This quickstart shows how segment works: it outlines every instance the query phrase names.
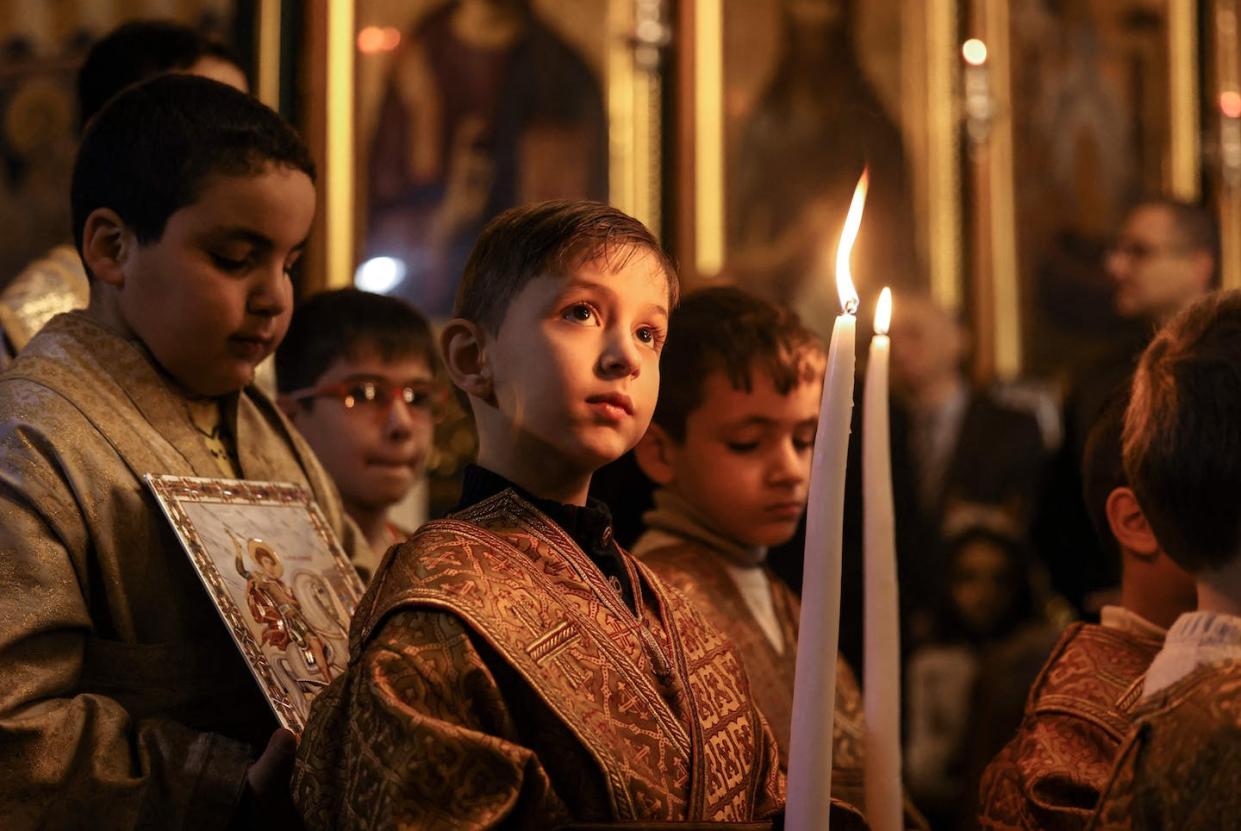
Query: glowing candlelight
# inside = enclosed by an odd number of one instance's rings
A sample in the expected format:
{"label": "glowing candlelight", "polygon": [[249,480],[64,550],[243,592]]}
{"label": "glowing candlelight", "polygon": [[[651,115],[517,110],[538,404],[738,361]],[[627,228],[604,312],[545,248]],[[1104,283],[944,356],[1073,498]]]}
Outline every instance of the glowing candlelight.
{"label": "glowing candlelight", "polygon": [[835,320],[829,351],[814,452],[808,503],[803,585],[790,746],[785,827],[789,831],[827,830],[830,805],[836,672],[839,635],[840,588],[845,475],[853,398],[857,293],[853,285],[849,261],[860,226],[869,175],[864,171],[855,192],[837,250],[836,277],[843,312]]}
{"label": "glowing candlelight", "polygon": [[850,258],[859,232],[869,185],[869,172],[867,167],[863,172],[855,189],[838,244],[836,260],[835,277],[842,310],[847,314],[852,315],[856,313],[859,303],[859,298],[852,280]]}
{"label": "glowing candlelight", "polygon": [[901,772],[900,723],[899,621],[889,423],[889,327],[892,310],[891,291],[883,288],[877,306],[865,382],[862,431],[864,531],[864,638],[865,788],[867,820],[874,831],[901,831],[903,818]]}
{"label": "glowing candlelight", "polygon": [[985,43],[981,40],[977,38],[970,38],[962,45],[962,55],[964,60],[971,66],[981,66],[986,62],[988,55],[988,51]]}
{"label": "glowing candlelight", "polygon": [[874,319],[874,335],[887,337],[892,315],[892,296],[890,288],[884,287],[881,292],[876,308]]}

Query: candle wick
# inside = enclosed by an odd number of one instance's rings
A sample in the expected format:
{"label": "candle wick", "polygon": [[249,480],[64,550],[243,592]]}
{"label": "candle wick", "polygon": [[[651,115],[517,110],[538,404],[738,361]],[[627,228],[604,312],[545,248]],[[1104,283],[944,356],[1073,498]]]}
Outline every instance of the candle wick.
{"label": "candle wick", "polygon": [[847,315],[855,315],[859,307],[859,300],[855,298],[851,298],[845,302],[844,308]]}

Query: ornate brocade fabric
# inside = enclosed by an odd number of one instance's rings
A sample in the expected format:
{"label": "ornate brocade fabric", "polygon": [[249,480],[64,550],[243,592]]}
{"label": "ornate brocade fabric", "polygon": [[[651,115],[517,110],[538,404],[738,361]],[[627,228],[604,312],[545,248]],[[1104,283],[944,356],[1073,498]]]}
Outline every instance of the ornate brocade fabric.
{"label": "ornate brocade fabric", "polygon": [[[391,550],[354,617],[350,670],[315,701],[299,752],[293,792],[310,828],[549,828],[568,823],[686,821],[745,822],[777,814],[784,798],[774,740],[752,701],[740,660],[731,645],[676,591],[631,557],[624,557],[637,591],[637,615],[627,608],[596,567],[562,530],[509,489],[447,520],[426,524],[405,544]],[[859,817],[841,806],[841,827],[858,827]]]}
{"label": "ornate brocade fabric", "polygon": [[[146,472],[216,477],[219,469],[190,421],[183,399],[142,348],[77,311],[51,320],[0,379],[0,678],[0,827],[9,828],[224,828],[234,810],[254,744],[265,744],[276,722],[184,551],[141,478]],[[371,556],[365,541],[343,512],[332,486],[313,455],[269,399],[249,388],[226,402],[243,472],[249,478],[297,482],[310,489],[348,554]]]}
{"label": "ornate brocade fabric", "polygon": [[979,827],[993,831],[1034,831],[1038,829],[1073,831],[1085,828],[1107,780],[1121,743],[1132,725],[1132,710],[1140,699],[1143,674],[1163,644],[1160,639],[1098,625],[1079,623],[1068,626],[1031,689],[1020,730],[985,770],[980,791]]}
{"label": "ornate brocade fabric", "polygon": [[[786,768],[791,721],[800,603],[791,590],[764,566],[754,566],[766,570],[776,614],[786,648],[778,654],[758,625],[740,593],[714,554],[698,544],[687,543],[654,549],[641,558],[643,563],[696,604],[705,617],[734,643],[745,665],[755,701],[767,720],[778,742],[782,770]],[[864,742],[862,702],[855,675],[846,661],[838,656],[833,752],[832,792],[837,798],[858,806],[863,802]]]}
{"label": "ornate brocade fabric", "polygon": [[1202,667],[1143,701],[1135,710],[1136,726],[1121,749],[1115,768],[1089,828],[1101,831],[1152,831],[1165,828],[1174,831],[1214,831],[1241,827],[1241,663]]}

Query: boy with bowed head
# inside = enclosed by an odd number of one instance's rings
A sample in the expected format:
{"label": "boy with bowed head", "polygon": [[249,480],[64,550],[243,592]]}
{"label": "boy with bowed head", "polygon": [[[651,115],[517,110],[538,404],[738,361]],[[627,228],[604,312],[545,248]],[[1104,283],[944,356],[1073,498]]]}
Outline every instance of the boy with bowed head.
{"label": "boy with bowed head", "polygon": [[216,81],[181,74],[162,76],[121,93],[92,120],[79,148],[71,183],[75,242],[91,282],[89,307],[52,318],[0,379],[0,550],[4,551],[0,606],[0,812],[13,828],[77,826],[88,817],[92,828],[219,826],[253,815],[269,826],[294,818],[287,787],[294,740],[276,721],[165,517],[143,483],[145,473],[287,481],[308,487],[350,556],[369,552],[311,451],[268,398],[251,384],[256,367],[278,344],[288,325],[292,298],[291,270],[300,256],[315,208],[314,168],[307,149],[289,124],[251,97]]}
{"label": "boy with bowed head", "polygon": [[[800,609],[798,597],[766,564],[768,547],[787,543],[794,535],[806,505],[826,354],[823,343],[791,312],[732,286],[700,289],[687,297],[672,314],[670,335],[661,362],[662,387],[651,425],[634,453],[639,466],[657,486],[653,509],[642,517],[648,529],[635,545],[635,555],[670,585],[684,593],[736,646],[749,676],[754,698],[777,738],[782,769],[787,765]],[[851,666],[838,656],[833,749],[832,795],[859,808],[864,802],[864,731],[861,695]],[[923,827],[921,817],[909,810],[910,826]]]}
{"label": "boy with bowed head", "polygon": [[[652,424],[634,453],[641,469],[657,486],[654,509],[642,517],[648,529],[635,545],[634,553],[664,579],[695,601],[741,650],[756,698],[779,743],[782,766],[787,763],[799,606],[796,596],[765,563],[767,548],[791,539],[805,508],[826,356],[824,346],[792,313],[733,286],[694,291],[674,312],[672,332],[660,366],[664,381]],[[861,805],[861,701],[851,668],[840,663],[833,790],[845,792]]]}

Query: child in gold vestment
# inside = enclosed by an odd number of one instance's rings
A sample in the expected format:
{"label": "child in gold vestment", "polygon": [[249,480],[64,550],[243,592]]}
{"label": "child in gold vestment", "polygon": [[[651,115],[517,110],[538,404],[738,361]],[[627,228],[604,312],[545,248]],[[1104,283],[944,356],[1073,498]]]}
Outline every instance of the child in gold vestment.
{"label": "child in gold vestment", "polygon": [[285,413],[310,444],[339,489],[344,507],[379,555],[408,536],[408,532],[389,519],[390,508],[402,501],[423,474],[432,449],[433,409],[439,389],[434,380],[437,359],[429,324],[416,309],[399,299],[348,288],[319,293],[300,304],[276,356],[279,402]]}
{"label": "child in gold vestment", "polygon": [[[669,339],[661,363],[663,382],[652,425],[635,451],[639,466],[659,487],[654,496],[655,508],[643,517],[648,529],[635,545],[635,554],[665,581],[685,593],[738,648],[758,704],[777,738],[782,766],[787,764],[800,605],[795,593],[766,565],[766,547],[786,543],[794,534],[807,501],[812,447],[817,426],[825,356],[823,344],[790,312],[732,286],[696,290],[674,311]],[[861,695],[852,668],[838,656],[832,795],[859,808],[863,806],[864,744]]]}
{"label": "child in gold vestment", "polygon": [[[545,828],[589,822],[748,822],[778,813],[783,797],[774,741],[754,702],[737,652],[687,601],[614,543],[607,509],[586,499],[592,473],[635,446],[650,421],[659,386],[659,357],[678,290],[673,268],[647,229],[630,217],[598,204],[552,202],[503,213],[483,232],[468,263],[452,320],[440,336],[446,365],[455,385],[468,396],[479,430],[479,464],[468,473],[461,507],[447,520],[430,522],[388,555],[354,618],[350,668],[315,703],[299,753],[294,794],[311,828]],[[856,817],[843,811],[835,828]]]}
{"label": "child in gold vestment", "polygon": [[1236,828],[1241,814],[1241,529],[1237,509],[1241,502],[1241,438],[1237,415],[1241,410],[1241,292],[1231,291],[1211,295],[1178,314],[1157,334],[1140,359],[1125,420],[1123,450],[1126,473],[1145,516],[1170,557],[1195,577],[1199,610],[1179,616],[1147,671],[1136,719],[1090,827],[1106,829],[1175,829],[1179,831]]}
{"label": "child in gold vestment", "polygon": [[[274,349],[288,325],[292,295],[290,271],[301,252],[314,210],[313,163],[295,131],[270,109],[227,85],[188,75],[169,75],[127,90],[97,115],[86,132],[75,163],[72,198],[76,244],[92,283],[89,307],[54,318],[35,336],[0,380],[0,696],[0,811],[6,828],[224,827],[254,809],[273,825],[268,806],[294,816],[279,761],[292,755],[292,735],[274,731],[275,719],[176,537],[141,479],[145,473],[290,481],[309,488],[350,556],[369,552],[313,455],[269,399],[251,384],[256,366]],[[256,750],[273,743],[255,766]]]}
{"label": "child in gold vestment", "polygon": [[1124,475],[1120,446],[1128,390],[1107,404],[1088,435],[1083,461],[1083,495],[1101,545],[1119,557],[1121,568],[1120,604],[1103,606],[1100,623],[1073,623],[1066,629],[1031,689],[1020,729],[986,769],[980,789],[978,825],[989,831],[1020,831],[1031,827],[1070,831],[1085,828],[1106,784],[1121,742],[1132,725],[1134,707],[1139,702],[1145,672],[1162,645],[1168,628],[1181,613],[1194,609],[1194,581],[1167,556],[1152,532]]}

